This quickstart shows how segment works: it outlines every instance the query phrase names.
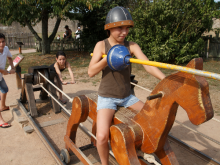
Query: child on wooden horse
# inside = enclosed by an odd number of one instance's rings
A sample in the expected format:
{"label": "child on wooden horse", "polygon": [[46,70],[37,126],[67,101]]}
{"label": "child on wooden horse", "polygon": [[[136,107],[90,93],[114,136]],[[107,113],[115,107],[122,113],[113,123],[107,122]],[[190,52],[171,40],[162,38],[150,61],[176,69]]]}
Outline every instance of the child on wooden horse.
{"label": "child on wooden horse", "polygon": [[[69,83],[73,84],[77,83],[75,82],[73,73],[71,68],[70,63],[69,64],[66,60],[66,54],[62,51],[58,51],[56,55],[56,62],[51,65],[50,66],[50,71],[56,72],[56,75],[54,79],[55,83],[59,89],[63,90],[62,85],[66,85],[67,83],[67,82],[63,80],[61,72],[65,70],[67,67],[72,81]],[[64,105],[67,101],[62,98],[62,94],[63,93],[59,92],[59,99]]]}
{"label": "child on wooden horse", "polygon": [[[102,71],[102,78],[98,92],[97,113],[97,131],[96,135],[97,141],[97,147],[100,158],[103,165],[108,165],[108,158],[109,146],[108,148],[109,130],[114,114],[117,109],[117,106],[122,106],[131,108],[135,110],[140,111],[144,105],[138,98],[131,94],[130,80],[131,70],[131,65],[121,71],[112,71],[109,67],[107,63],[107,57],[102,58],[102,55],[108,53],[109,49],[115,45],[119,44],[123,45],[127,47],[131,55],[135,55],[138,59],[147,60],[149,59],[146,56],[141,50],[138,44],[130,41],[126,41],[125,39],[129,32],[129,28],[134,26],[134,23],[132,19],[131,15],[128,10],[123,7],[118,6],[110,10],[106,18],[105,26],[105,30],[107,30],[108,38],[102,41],[99,41],[96,45],[93,52],[93,56],[89,65],[88,73],[91,78]],[[143,65],[144,69],[149,73],[159,79],[162,80],[165,76],[158,68],[151,66]]]}

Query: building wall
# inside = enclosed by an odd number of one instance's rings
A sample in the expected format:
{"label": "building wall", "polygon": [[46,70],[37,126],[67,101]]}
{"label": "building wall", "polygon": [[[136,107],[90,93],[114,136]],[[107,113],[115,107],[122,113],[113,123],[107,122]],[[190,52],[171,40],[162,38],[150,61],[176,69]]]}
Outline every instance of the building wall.
{"label": "building wall", "polygon": [[[212,19],[213,21],[212,29],[214,29],[208,32],[206,32],[202,35],[206,36],[209,35],[212,35],[212,37],[215,37],[216,35],[214,31],[217,31],[215,30],[220,29],[220,18],[218,19],[214,18]],[[220,33],[219,36],[220,38]]]}
{"label": "building wall", "polygon": [[[0,24],[0,33],[9,33],[7,34],[14,33],[19,33],[21,32],[26,33],[30,33],[30,31],[28,27],[27,26],[23,27],[17,22],[13,22],[11,26],[7,26]],[[59,32],[60,33],[65,31],[64,25],[68,25],[70,29],[71,29],[73,33],[77,30],[78,22],[77,20],[72,20],[66,19],[68,20],[62,20],[60,24],[57,32]],[[48,32],[49,34],[52,33],[54,27],[56,22],[56,21],[55,17],[54,19],[49,19],[48,24]],[[33,27],[36,32],[40,34],[42,33],[42,23],[40,22],[35,26]]]}

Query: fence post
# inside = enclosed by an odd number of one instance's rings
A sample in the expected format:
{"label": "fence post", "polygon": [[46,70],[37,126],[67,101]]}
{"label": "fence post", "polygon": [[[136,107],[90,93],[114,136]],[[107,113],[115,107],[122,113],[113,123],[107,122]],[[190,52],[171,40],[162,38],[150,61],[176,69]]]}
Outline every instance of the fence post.
{"label": "fence post", "polygon": [[61,50],[64,50],[63,46],[63,42],[65,41],[61,41]]}

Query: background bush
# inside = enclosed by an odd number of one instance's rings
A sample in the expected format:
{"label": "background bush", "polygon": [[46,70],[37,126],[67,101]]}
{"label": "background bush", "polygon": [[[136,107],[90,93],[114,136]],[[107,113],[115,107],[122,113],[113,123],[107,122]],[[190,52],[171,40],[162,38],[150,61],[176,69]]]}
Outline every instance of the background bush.
{"label": "background bush", "polygon": [[170,63],[174,63],[178,64],[187,62],[194,58],[199,56],[198,52],[205,48],[204,42],[201,36],[205,30],[211,30],[212,24],[212,18],[214,14],[213,9],[215,3],[214,0],[156,0],[156,1],[149,3],[143,1],[139,1],[139,5],[131,12],[133,19],[135,23],[135,27],[131,29],[128,39],[135,42],[140,45],[143,51],[147,56],[150,60],[165,62]]}

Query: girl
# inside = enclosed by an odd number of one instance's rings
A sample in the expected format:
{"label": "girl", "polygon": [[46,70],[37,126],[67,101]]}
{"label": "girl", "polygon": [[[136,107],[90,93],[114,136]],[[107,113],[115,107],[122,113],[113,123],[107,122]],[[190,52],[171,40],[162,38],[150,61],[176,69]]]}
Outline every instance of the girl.
{"label": "girl", "polygon": [[[108,38],[102,41],[99,41],[96,45],[93,52],[93,56],[89,65],[88,74],[91,78],[97,74],[102,70],[102,78],[98,92],[97,115],[97,132],[96,136],[97,140],[97,147],[100,158],[103,165],[108,165],[108,158],[109,152],[108,142],[109,136],[109,131],[115,110],[117,110],[117,106],[122,106],[131,108],[135,110],[140,111],[144,105],[138,98],[131,94],[130,79],[131,69],[131,65],[121,71],[112,71],[107,65],[107,57],[102,58],[102,54],[107,54],[110,48],[115,45],[120,44],[126,46],[130,52],[131,55],[135,55],[138,59],[149,60],[141,50],[138,44],[130,41],[126,41],[125,38],[128,34],[129,28],[134,26],[131,16],[127,9],[119,6],[110,10],[106,18],[105,26],[105,30],[107,30]],[[157,68],[152,66],[143,65],[144,69],[152,75],[161,80],[166,76]]]}
{"label": "girl", "polygon": [[[65,85],[67,84],[67,82],[66,82],[62,79],[62,75],[61,72],[65,70],[67,67],[72,81],[68,83],[75,84],[76,83],[74,79],[74,77],[73,73],[71,69],[70,62],[69,64],[66,60],[66,54],[62,51],[58,51],[56,55],[56,62],[50,66],[50,71],[52,71],[56,72],[56,75],[54,79],[55,84],[57,85],[59,89],[63,90],[62,88],[62,84]],[[67,101],[62,98],[62,94],[63,93],[59,92],[59,100],[64,104],[66,104]]]}

